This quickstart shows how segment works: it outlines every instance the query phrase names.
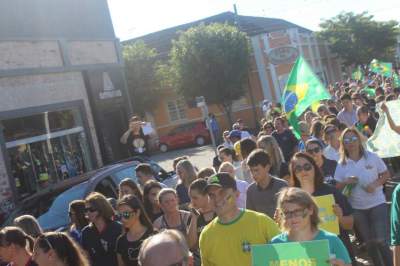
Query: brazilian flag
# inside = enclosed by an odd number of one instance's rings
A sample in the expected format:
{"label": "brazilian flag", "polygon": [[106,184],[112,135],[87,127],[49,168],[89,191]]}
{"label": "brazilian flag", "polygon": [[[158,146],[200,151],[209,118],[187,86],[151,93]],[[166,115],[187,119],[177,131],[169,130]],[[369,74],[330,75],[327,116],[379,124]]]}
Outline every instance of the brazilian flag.
{"label": "brazilian flag", "polygon": [[385,77],[391,77],[392,75],[392,63],[385,62],[381,62],[376,59],[373,59],[370,64],[370,70],[375,73],[379,74]]}
{"label": "brazilian flag", "polygon": [[331,96],[325,87],[314,73],[304,58],[300,56],[296,61],[291,71],[286,85],[283,94],[281,101],[283,109],[286,114],[295,134],[297,138],[300,138],[300,132],[298,124],[298,119],[306,109],[315,103],[325,99],[330,99]]}
{"label": "brazilian flag", "polygon": [[363,80],[363,73],[360,66],[359,66],[353,71],[352,75],[352,79],[355,80]]}

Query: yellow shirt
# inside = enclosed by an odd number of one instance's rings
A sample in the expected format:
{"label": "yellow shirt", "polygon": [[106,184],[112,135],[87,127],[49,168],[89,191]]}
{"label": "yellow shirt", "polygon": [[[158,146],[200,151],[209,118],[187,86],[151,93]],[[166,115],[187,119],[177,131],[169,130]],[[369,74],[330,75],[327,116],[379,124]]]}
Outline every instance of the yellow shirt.
{"label": "yellow shirt", "polygon": [[269,217],[264,214],[248,210],[243,210],[239,217],[228,224],[222,224],[217,217],[205,227],[200,236],[199,242],[202,262],[202,266],[251,266],[251,257],[250,246],[256,244],[267,244],[272,238],[280,233],[277,224]]}

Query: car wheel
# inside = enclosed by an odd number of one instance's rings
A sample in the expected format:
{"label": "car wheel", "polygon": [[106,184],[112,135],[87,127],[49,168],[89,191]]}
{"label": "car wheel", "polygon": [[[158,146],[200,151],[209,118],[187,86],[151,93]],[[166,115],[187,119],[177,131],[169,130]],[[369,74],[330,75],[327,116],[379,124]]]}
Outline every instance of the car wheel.
{"label": "car wheel", "polygon": [[167,152],[168,150],[168,145],[166,144],[160,144],[159,146],[159,150],[162,152]]}
{"label": "car wheel", "polygon": [[196,145],[201,146],[203,146],[205,143],[205,138],[201,136],[197,136],[195,142],[196,140]]}

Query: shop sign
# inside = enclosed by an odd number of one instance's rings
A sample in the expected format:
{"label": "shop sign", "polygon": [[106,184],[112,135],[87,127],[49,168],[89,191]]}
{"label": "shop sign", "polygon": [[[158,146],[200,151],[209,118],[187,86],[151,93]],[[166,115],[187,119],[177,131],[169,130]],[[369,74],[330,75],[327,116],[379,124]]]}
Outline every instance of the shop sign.
{"label": "shop sign", "polygon": [[122,94],[121,90],[115,88],[112,82],[108,73],[107,72],[103,72],[103,91],[99,93],[99,98],[103,100],[122,96]]}
{"label": "shop sign", "polygon": [[268,58],[271,63],[275,65],[284,64],[290,63],[295,61],[297,58],[299,54],[298,49],[294,47],[290,46],[284,46],[282,47],[274,48],[269,51],[268,54]]}

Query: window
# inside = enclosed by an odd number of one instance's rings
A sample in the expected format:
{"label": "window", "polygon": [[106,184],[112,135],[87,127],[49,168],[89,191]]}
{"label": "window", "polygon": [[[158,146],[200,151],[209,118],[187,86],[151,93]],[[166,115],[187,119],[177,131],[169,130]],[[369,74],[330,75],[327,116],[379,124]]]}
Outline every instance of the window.
{"label": "window", "polygon": [[82,174],[92,169],[90,154],[87,137],[83,125],[81,114],[78,108],[73,108],[57,111],[40,113],[1,121],[4,127],[4,135],[6,142],[6,146],[11,165],[12,176],[14,177],[16,186],[20,197],[28,196],[46,187],[52,183],[56,183],[61,180]]}
{"label": "window", "polygon": [[186,118],[186,105],[184,100],[183,99],[179,99],[177,100],[172,100],[167,102],[167,106],[170,119],[171,122],[181,120]]}

